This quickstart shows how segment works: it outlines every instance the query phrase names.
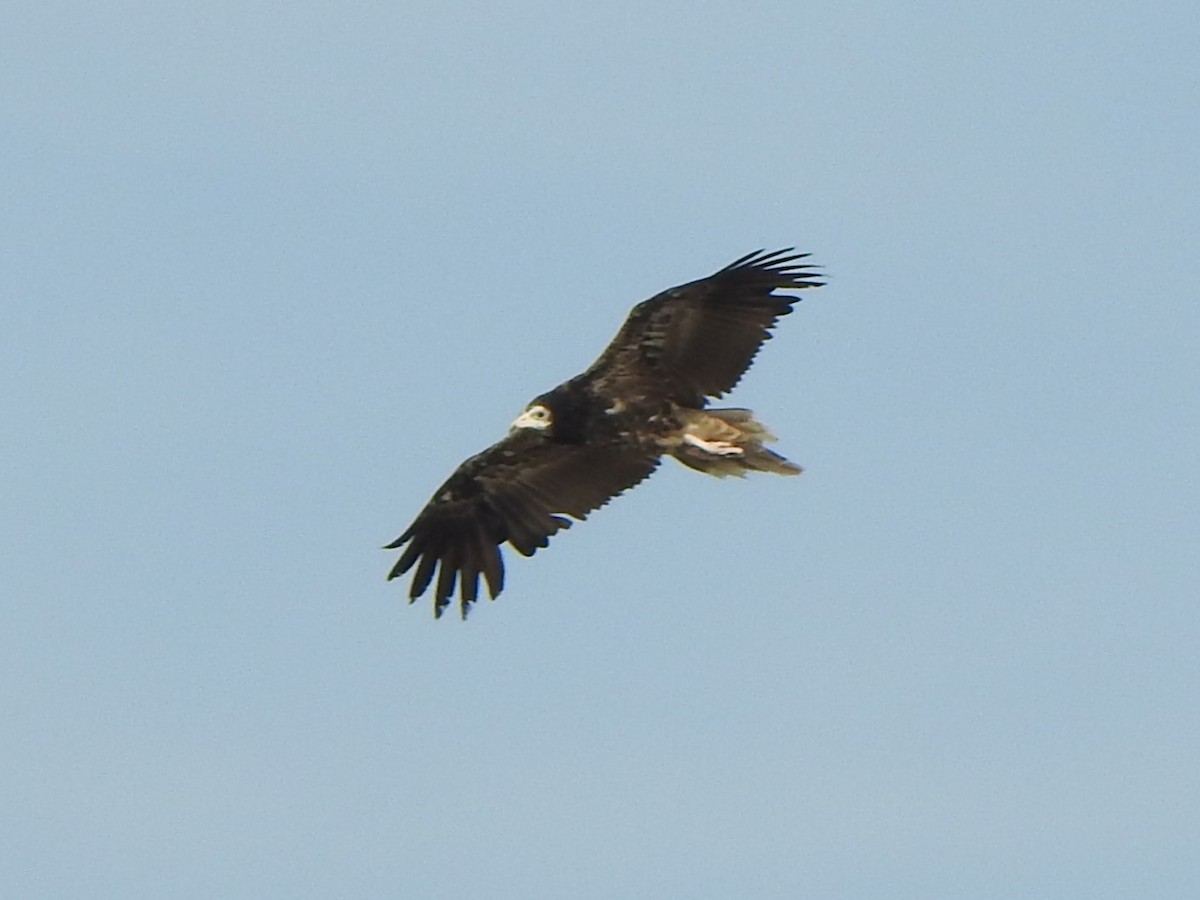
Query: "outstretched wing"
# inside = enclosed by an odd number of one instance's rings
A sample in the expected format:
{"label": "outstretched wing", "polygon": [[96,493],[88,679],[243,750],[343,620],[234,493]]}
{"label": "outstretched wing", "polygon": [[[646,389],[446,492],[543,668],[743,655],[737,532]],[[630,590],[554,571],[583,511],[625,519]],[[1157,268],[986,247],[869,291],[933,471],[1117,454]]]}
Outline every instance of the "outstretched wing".
{"label": "outstretched wing", "polygon": [[759,251],[746,255],[707,278],[675,287],[637,305],[604,353],[585,374],[594,378],[601,393],[618,395],[624,390],[653,388],[667,398],[689,406],[703,406],[705,397],[717,397],[732,389],[747,370],[778,318],[789,313],[800,297],[774,292],[819,287],[814,267],[800,262],[809,254],[794,254],[790,248],[772,252]]}
{"label": "outstretched wing", "polygon": [[615,496],[646,478],[658,465],[658,458],[633,448],[556,443],[529,429],[523,429],[464,462],[436,493],[410,527],[385,549],[395,549],[408,544],[387,578],[394,579],[416,566],[409,595],[410,603],[425,593],[437,569],[434,612],[439,617],[454,593],[456,580],[460,588],[460,610],[463,618],[477,598],[479,574],[483,575],[493,600],[503,589],[504,567],[499,545],[508,542],[525,557],[548,545],[550,536],[572,524],[563,514],[580,520]]}

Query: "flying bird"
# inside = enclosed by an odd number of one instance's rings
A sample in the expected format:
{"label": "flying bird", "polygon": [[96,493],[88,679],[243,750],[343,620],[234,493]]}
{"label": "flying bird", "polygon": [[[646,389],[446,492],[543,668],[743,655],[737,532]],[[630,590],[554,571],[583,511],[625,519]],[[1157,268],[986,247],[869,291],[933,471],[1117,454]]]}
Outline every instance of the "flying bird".
{"label": "flying bird", "polygon": [[550,537],[588,514],[648,477],[666,454],[692,469],[719,477],[759,471],[795,476],[801,468],[764,446],[775,438],[747,409],[707,409],[708,398],[719,398],[738,384],[777,321],[801,298],[789,292],[822,286],[805,254],[790,249],[749,253],[706,278],[671,288],[635,306],[612,342],[586,372],[533,399],[511,425],[507,437],[462,463],[438,490],[410,526],[385,549],[405,548],[387,578],[395,579],[415,567],[408,602],[423,596],[436,575],[434,614],[438,618],[450,602],[458,583],[462,618],[477,599],[481,574],[492,600],[504,589],[504,566],[500,548],[506,542],[525,557],[548,545]]}

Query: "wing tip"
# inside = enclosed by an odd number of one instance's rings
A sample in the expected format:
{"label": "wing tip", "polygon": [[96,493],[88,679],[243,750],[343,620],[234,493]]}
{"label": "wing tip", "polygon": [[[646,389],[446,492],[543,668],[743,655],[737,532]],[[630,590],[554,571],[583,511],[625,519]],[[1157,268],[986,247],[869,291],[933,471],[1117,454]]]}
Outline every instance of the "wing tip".
{"label": "wing tip", "polygon": [[[796,253],[794,247],[786,247],[776,250],[759,249],[740,257],[715,273],[714,277],[733,274],[752,277],[765,276],[774,280],[769,287],[773,290],[797,290],[824,286],[825,282],[815,280],[819,277],[828,277],[819,271],[820,267],[813,264],[798,262],[811,257],[809,252]],[[797,298],[791,298],[788,302],[796,302]]]}

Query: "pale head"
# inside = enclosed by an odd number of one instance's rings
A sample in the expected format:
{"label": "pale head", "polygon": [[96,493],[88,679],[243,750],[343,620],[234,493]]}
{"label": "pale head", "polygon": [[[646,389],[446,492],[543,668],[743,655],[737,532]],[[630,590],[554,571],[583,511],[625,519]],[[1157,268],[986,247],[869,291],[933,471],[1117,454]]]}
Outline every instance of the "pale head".
{"label": "pale head", "polygon": [[541,404],[532,404],[516,419],[510,424],[510,432],[523,428],[544,431],[550,428],[553,423],[553,418],[549,408]]}

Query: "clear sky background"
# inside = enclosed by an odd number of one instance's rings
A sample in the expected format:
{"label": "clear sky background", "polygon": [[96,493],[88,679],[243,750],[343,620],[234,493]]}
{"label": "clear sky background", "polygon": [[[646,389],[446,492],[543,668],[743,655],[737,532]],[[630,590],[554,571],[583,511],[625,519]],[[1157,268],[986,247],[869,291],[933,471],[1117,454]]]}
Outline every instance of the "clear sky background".
{"label": "clear sky background", "polygon": [[[459,897],[1193,898],[1200,879],[1200,311],[1200,60],[1195,3],[171,3],[42,3],[10,3],[0,37],[0,291],[0,592],[0,868],[10,897]],[[396,554],[383,552],[460,460],[497,439],[526,401],[589,365],[637,301],[754,250],[797,245],[827,269],[829,286],[807,294],[729,402],[757,409],[805,476],[717,482],[672,464],[531,559],[510,559],[508,591],[464,623],[403,602],[407,585],[383,581]]]}

